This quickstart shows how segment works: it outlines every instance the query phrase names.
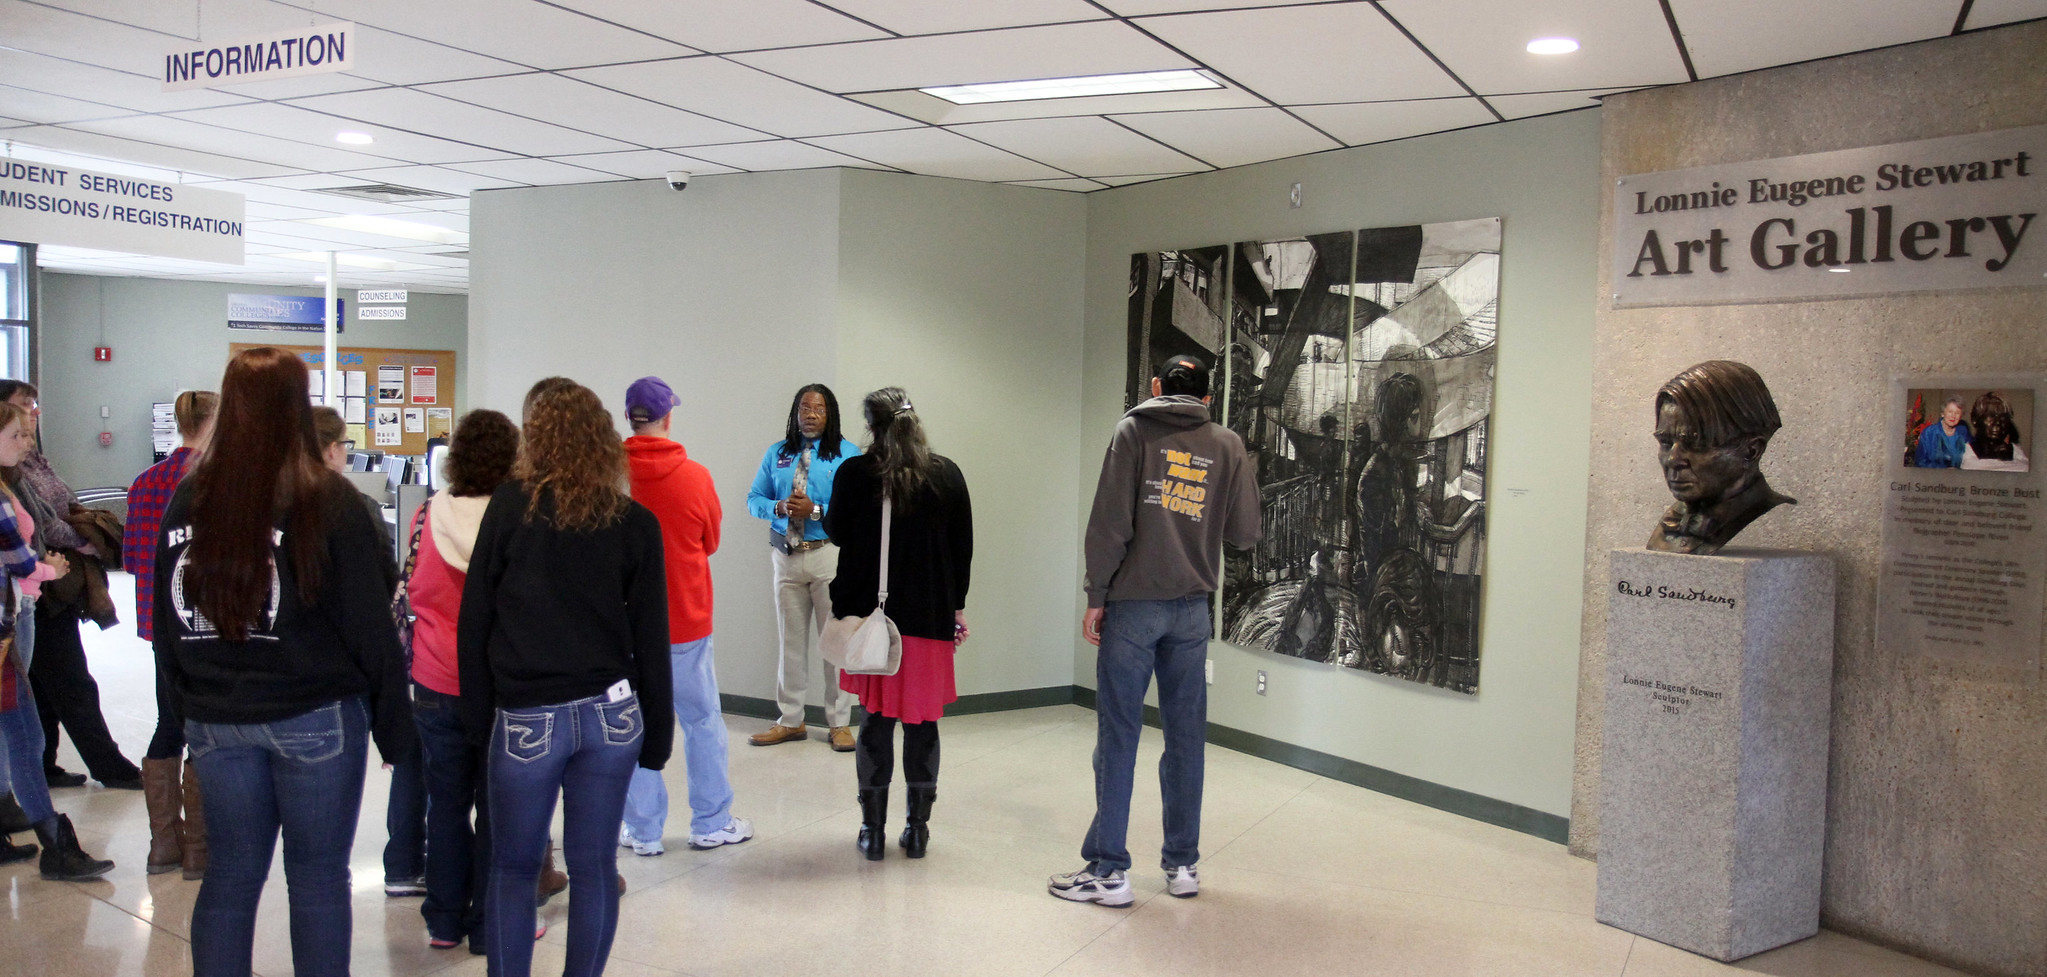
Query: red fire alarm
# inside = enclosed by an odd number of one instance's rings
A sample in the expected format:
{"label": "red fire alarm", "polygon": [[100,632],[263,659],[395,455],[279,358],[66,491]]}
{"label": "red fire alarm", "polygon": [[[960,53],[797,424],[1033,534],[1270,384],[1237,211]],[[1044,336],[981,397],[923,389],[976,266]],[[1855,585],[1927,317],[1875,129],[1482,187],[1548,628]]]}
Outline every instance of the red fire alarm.
{"label": "red fire alarm", "polygon": [[110,346],[96,346],[93,351],[93,359],[97,362],[111,362],[113,352]]}
{"label": "red fire alarm", "polygon": [[111,447],[113,442],[113,434],[109,431],[104,431],[99,433],[99,444],[103,447]]}

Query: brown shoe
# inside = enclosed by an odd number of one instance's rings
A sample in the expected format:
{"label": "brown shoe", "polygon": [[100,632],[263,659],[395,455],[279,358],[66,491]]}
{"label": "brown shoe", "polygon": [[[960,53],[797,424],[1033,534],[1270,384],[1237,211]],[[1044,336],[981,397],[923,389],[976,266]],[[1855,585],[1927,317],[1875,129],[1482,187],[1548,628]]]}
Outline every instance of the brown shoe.
{"label": "brown shoe", "polygon": [[197,770],[189,759],[182,764],[182,827],[180,841],[182,852],[182,879],[196,882],[204,878],[209,862],[209,853],[203,795]]}
{"label": "brown shoe", "polygon": [[569,884],[568,876],[557,868],[554,857],[555,847],[551,838],[547,847],[543,864],[537,880],[536,905],[543,905],[553,897],[567,888]]}
{"label": "brown shoe", "polygon": [[183,794],[180,778],[180,760],[175,757],[154,759],[145,758],[141,765],[145,803],[150,829],[150,844],[146,864],[146,874],[155,875],[180,870],[184,857],[181,843]]}
{"label": "brown shoe", "polygon": [[855,748],[855,739],[851,726],[837,726],[830,729],[829,741],[832,749],[837,752],[852,752]]}
{"label": "brown shoe", "polygon": [[759,746],[773,745],[792,740],[800,740],[807,737],[807,725],[798,725],[793,727],[775,724],[766,731],[749,736],[749,741],[752,745]]}

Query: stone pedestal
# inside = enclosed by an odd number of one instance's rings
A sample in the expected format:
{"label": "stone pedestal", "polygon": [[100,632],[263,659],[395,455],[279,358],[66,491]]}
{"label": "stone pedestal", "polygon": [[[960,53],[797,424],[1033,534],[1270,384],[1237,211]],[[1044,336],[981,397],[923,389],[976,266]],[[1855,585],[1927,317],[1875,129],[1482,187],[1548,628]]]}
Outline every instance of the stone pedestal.
{"label": "stone pedestal", "polygon": [[1612,552],[1596,917],[1603,923],[1726,962],[1814,935],[1818,930],[1828,757],[1835,584],[1831,559],[1805,552],[1731,549],[1714,556],[1691,556],[1632,549]]}

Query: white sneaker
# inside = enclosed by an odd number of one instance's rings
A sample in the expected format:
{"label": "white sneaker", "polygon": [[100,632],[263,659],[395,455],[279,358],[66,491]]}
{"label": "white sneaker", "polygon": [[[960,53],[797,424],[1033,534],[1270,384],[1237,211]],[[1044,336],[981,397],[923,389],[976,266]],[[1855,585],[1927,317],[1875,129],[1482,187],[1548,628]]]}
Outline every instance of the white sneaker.
{"label": "white sneaker", "polygon": [[1118,870],[1105,875],[1098,875],[1093,872],[1093,867],[1089,866],[1077,872],[1055,875],[1050,878],[1048,891],[1055,896],[1072,901],[1097,903],[1107,907],[1118,908],[1130,906],[1133,901],[1132,890],[1125,872]]}
{"label": "white sneaker", "polygon": [[724,827],[710,833],[691,837],[689,847],[696,850],[707,850],[726,845],[738,844],[749,840],[753,834],[753,828],[749,820],[734,816]]}
{"label": "white sneaker", "polygon": [[1199,879],[1195,868],[1190,865],[1185,865],[1167,869],[1167,891],[1169,895],[1179,898],[1192,898],[1199,894]]}
{"label": "white sneaker", "polygon": [[665,853],[665,849],[661,840],[657,839],[649,842],[642,842],[634,839],[628,828],[622,822],[619,834],[619,847],[632,849],[637,856],[658,856]]}

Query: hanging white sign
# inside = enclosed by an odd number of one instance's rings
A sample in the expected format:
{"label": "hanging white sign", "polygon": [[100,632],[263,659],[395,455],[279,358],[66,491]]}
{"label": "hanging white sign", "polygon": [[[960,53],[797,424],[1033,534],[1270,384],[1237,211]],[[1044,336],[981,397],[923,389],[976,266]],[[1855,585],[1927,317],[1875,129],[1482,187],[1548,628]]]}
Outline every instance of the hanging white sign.
{"label": "hanging white sign", "polygon": [[2047,286],[2047,226],[2035,231],[2047,208],[2047,125],[1890,145],[1626,176],[1614,186],[1614,235],[1611,257],[1614,307],[1711,304],[1829,298],[1899,292]]}
{"label": "hanging white sign", "polygon": [[332,23],[208,44],[186,45],[165,52],[161,77],[164,92],[215,87],[232,84],[353,70],[354,23]]}
{"label": "hanging white sign", "polygon": [[79,247],[127,253],[235,264],[245,264],[244,233],[245,199],[244,195],[78,169],[9,159],[0,161],[0,240]]}
{"label": "hanging white sign", "polygon": [[357,290],[357,303],[404,303],[408,301],[408,290],[402,289],[395,290]]}

